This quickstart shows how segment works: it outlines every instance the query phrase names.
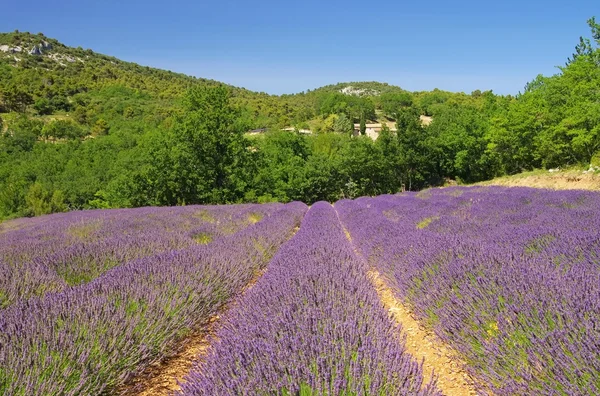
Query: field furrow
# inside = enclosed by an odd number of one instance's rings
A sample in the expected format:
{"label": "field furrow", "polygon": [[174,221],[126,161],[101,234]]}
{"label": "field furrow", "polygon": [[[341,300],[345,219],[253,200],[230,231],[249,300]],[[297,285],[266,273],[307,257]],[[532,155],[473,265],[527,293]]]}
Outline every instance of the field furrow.
{"label": "field furrow", "polygon": [[399,299],[435,334],[459,352],[467,364],[465,368],[478,382],[481,393],[487,390],[499,395],[529,394],[534,395],[587,395],[600,393],[600,281],[600,194],[582,191],[560,192],[520,188],[451,188],[399,195],[337,202],[336,207],[360,251],[381,274]]}
{"label": "field furrow", "polygon": [[334,395],[347,394],[403,394],[426,395],[439,394],[434,383],[423,377],[421,367],[405,350],[398,327],[391,322],[375,291],[366,276],[366,268],[356,256],[346,238],[333,208],[327,202],[313,205],[304,219],[300,230],[275,256],[265,274],[224,319],[224,325],[218,333],[205,361],[198,365],[186,379],[181,394],[187,395],[324,394]]}

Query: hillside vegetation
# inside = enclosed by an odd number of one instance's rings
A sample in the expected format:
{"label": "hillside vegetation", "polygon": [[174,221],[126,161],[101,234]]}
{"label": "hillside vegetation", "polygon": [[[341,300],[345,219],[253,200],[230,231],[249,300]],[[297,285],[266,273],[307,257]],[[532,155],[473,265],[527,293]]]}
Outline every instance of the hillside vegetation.
{"label": "hillside vegetation", "polygon": [[[467,94],[441,91],[409,92],[397,86],[374,82],[342,83],[291,95],[273,96],[202,79],[133,64],[89,50],[68,47],[43,35],[18,32],[0,34],[0,218],[37,215],[74,209],[210,203],[260,202],[301,200],[307,203],[366,195],[374,195],[441,185],[447,180],[470,183],[541,168],[596,164],[600,161],[600,103],[596,100],[600,85],[600,25],[590,18],[591,39],[582,38],[574,53],[556,76],[538,76],[517,96],[499,96],[490,91]],[[353,136],[355,122],[364,134],[366,123],[396,123],[397,133],[384,128],[376,142],[364,136]],[[244,132],[267,127],[268,133],[250,137]],[[279,130],[290,127],[312,131],[311,135]],[[419,117],[428,116],[434,121],[424,126]]]}

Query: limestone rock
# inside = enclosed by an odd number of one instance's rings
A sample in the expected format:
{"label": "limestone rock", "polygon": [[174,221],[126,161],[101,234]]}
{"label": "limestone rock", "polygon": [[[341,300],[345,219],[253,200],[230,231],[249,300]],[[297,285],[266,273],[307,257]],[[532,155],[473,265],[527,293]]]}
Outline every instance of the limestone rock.
{"label": "limestone rock", "polygon": [[43,54],[42,53],[41,48],[36,45],[34,45],[32,49],[29,52],[30,55],[34,55],[38,56]]}

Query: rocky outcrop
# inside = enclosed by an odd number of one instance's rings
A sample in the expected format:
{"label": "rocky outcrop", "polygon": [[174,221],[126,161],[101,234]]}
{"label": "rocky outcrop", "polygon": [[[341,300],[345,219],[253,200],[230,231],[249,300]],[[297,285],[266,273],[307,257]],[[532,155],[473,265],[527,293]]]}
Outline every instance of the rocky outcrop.
{"label": "rocky outcrop", "polygon": [[35,55],[37,56],[42,55],[42,51],[38,45],[34,45],[32,49],[29,52],[30,55]]}
{"label": "rocky outcrop", "polygon": [[46,41],[43,41],[42,44],[40,44],[41,49],[45,51],[49,51],[53,49],[53,48],[52,44]]}
{"label": "rocky outcrop", "polygon": [[366,89],[356,88],[350,85],[340,89],[340,92],[346,95],[357,96],[377,96],[381,93],[377,90],[373,89]]}
{"label": "rocky outcrop", "polygon": [[14,47],[13,47],[6,45],[0,45],[0,50],[1,52],[10,53],[18,53],[22,51],[22,48],[18,46]]}

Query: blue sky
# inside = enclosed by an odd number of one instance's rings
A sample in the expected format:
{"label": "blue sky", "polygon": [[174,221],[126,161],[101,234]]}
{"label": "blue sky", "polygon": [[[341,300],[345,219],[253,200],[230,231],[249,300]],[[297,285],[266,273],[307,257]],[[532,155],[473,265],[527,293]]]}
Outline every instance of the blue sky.
{"label": "blue sky", "polygon": [[597,1],[485,1],[311,1],[174,1],[107,0],[103,1],[73,0],[53,1],[3,0],[0,31],[20,31],[41,32],[68,45],[88,48],[129,61],[221,81],[254,90],[277,94],[297,92],[339,82],[352,81],[379,81],[397,85],[409,90],[429,90],[437,88],[453,91],[492,90],[502,94],[515,94],[538,74],[551,75],[571,55],[580,35],[590,36],[586,20],[595,15],[600,19],[600,5]]}

